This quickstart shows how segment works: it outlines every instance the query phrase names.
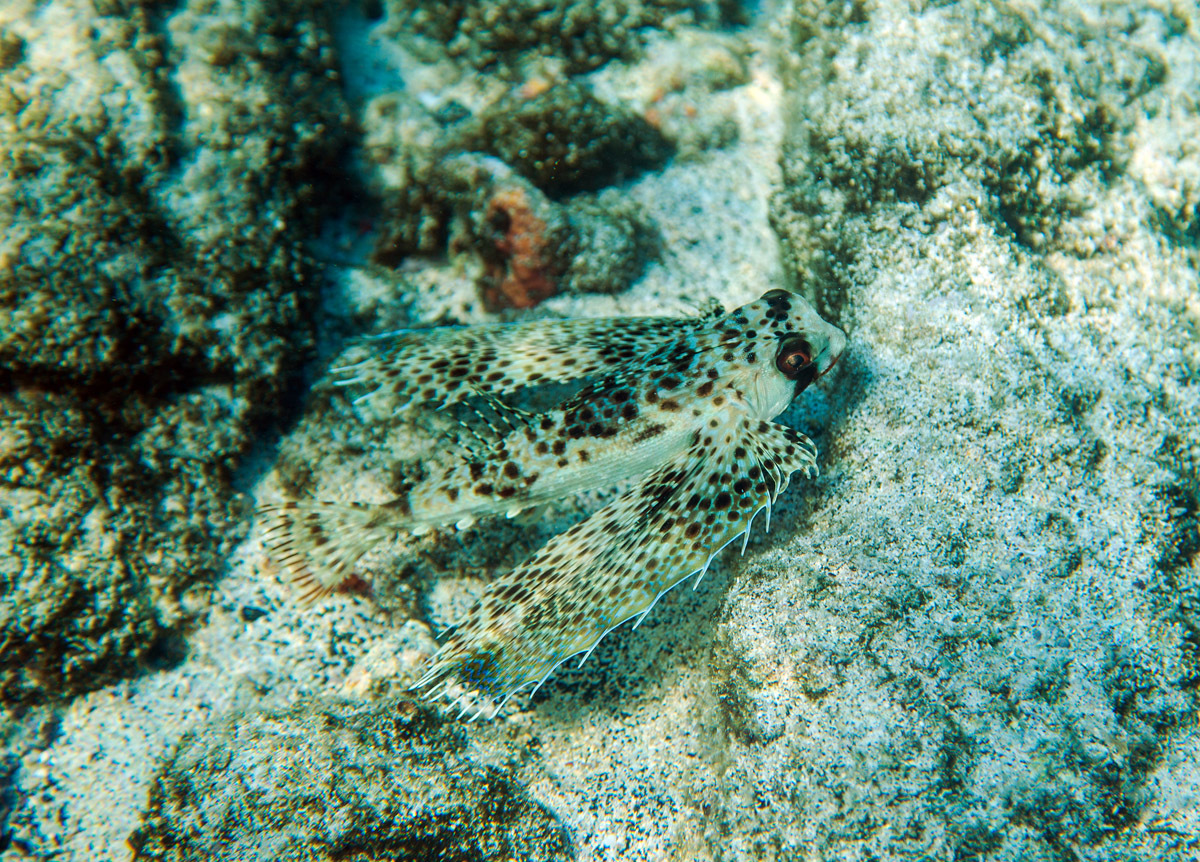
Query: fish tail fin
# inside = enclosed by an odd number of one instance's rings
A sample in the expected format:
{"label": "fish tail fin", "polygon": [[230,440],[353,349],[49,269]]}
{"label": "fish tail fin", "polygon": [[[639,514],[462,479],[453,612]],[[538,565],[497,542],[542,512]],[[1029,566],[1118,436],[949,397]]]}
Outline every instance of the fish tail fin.
{"label": "fish tail fin", "polygon": [[389,520],[381,517],[381,506],[365,504],[291,503],[261,506],[257,512],[264,521],[263,541],[274,559],[288,569],[292,581],[301,592],[301,602],[309,604],[329,594],[353,576],[353,568],[360,558],[393,532],[394,526]]}

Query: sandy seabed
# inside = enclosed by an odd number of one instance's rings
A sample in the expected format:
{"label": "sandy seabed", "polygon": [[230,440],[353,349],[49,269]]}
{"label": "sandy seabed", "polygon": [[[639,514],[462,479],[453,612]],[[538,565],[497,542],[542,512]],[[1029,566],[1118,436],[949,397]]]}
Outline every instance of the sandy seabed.
{"label": "sandy seabed", "polygon": [[[431,20],[400,0],[353,8],[225,2],[116,13],[79,1],[0,11],[0,125],[8,167],[0,184],[0,357],[15,381],[0,393],[0,527],[6,759],[0,859],[200,859],[444,858],[1186,860],[1200,854],[1200,739],[1197,735],[1200,467],[1200,20],[1191,4],[766,4],[742,14],[732,4],[544,3],[567,42],[520,41],[527,2],[494,3],[495,18]],[[712,299],[732,309],[779,285],[803,292],[851,338],[842,363],[782,417],[818,443],[821,477],[795,482],[742,556],[727,550],[697,588],[669,592],[640,627],[610,634],[582,669],[562,670],[529,702],[470,725],[403,699],[440,635],[489,581],[608,497],[588,494],[530,520],[399,538],[362,562],[369,588],[300,608],[261,545],[251,505],[304,495],[339,501],[384,501],[397,475],[444,459],[441,418],[401,423],[367,416],[326,374],[364,334],[423,325],[537,318],[694,313]],[[546,154],[511,145],[524,109],[538,146],[550,128],[583,154],[568,182]],[[605,12],[611,38],[588,41],[591,5]]]}

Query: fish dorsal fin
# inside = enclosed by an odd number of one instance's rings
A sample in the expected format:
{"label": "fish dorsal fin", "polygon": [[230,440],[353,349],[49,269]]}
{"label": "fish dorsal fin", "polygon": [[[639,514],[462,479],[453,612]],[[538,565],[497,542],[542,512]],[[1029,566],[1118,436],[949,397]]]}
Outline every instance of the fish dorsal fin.
{"label": "fish dorsal fin", "polygon": [[332,369],[339,377],[335,385],[366,389],[354,401],[381,417],[413,407],[443,408],[471,398],[483,390],[498,396],[526,386],[570,381],[606,372],[644,356],[662,344],[704,324],[701,318],[648,317],[537,321],[405,331],[363,340],[353,350],[364,359]]}

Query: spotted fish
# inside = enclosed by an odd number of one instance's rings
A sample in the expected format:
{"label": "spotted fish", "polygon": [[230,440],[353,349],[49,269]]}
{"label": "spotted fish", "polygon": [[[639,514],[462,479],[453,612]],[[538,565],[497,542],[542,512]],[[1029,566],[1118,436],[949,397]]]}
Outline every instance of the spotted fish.
{"label": "spotted fish", "polygon": [[[379,413],[481,400],[498,419],[488,422],[482,446],[403,489],[395,499],[381,505],[292,503],[262,507],[267,544],[311,601],[351,578],[356,561],[380,540],[403,530],[415,532],[453,524],[463,529],[480,517],[519,512],[585,490],[636,479],[630,490],[549,542],[521,565],[492,582],[441,648],[416,687],[436,696],[462,686],[500,703],[515,693],[536,688],[569,657],[589,654],[606,633],[633,617],[644,618],[662,594],[691,575],[702,575],[717,552],[740,536],[744,546],[756,514],[769,510],[796,470],[815,477],[817,449],[802,433],[771,421],[803,390],[835,365],[847,340],[801,297],[785,290],[774,290],[729,314],[716,310],[694,318],[635,318],[537,322],[404,332],[389,337],[366,361],[341,369],[343,383],[370,387],[358,400]],[[580,390],[552,409],[529,414],[509,407],[498,397],[523,386],[584,379]]]}

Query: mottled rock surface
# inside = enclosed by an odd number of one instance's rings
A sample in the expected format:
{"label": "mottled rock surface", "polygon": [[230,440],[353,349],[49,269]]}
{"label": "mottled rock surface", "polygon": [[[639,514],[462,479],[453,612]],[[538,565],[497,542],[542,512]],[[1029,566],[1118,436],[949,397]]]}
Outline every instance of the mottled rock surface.
{"label": "mottled rock surface", "polygon": [[434,7],[416,0],[384,0],[379,12],[438,45],[444,45],[449,54],[481,70],[501,65],[510,67],[545,58],[562,63],[572,72],[590,71],[617,57],[630,58],[642,44],[646,29],[663,26],[672,15],[702,20],[715,18],[720,10],[698,0],[600,0],[590,3],[576,3],[569,0],[509,0],[499,3],[482,0],[455,0]]}
{"label": "mottled rock surface", "polygon": [[302,245],[320,210],[314,191],[342,140],[343,105],[321,16],[305,4],[186,4],[170,12],[136,3],[15,4],[0,12],[4,33],[0,80],[0,365],[0,518],[0,701],[11,704],[62,697],[103,685],[146,660],[175,656],[174,637],[204,609],[202,596],[237,536],[245,513],[229,481],[258,426],[277,408],[286,372],[295,368],[311,338],[307,317],[315,294],[314,271]]}
{"label": "mottled rock surface", "polygon": [[[451,16],[432,16],[428,10],[390,10],[375,30],[388,33],[405,58],[400,77],[437,80],[416,98],[404,83],[370,69],[351,76],[360,90],[360,114],[365,140],[360,163],[363,183],[380,200],[381,225],[372,259],[388,267],[400,267],[413,256],[449,255],[477,259],[484,267],[478,282],[482,300],[489,309],[530,308],[561,292],[621,292],[641,275],[654,250],[657,228],[620,187],[647,171],[662,167],[673,156],[674,145],[659,127],[661,118],[644,106],[599,98],[584,75],[565,76],[560,68],[531,67],[505,87],[498,78],[468,75],[468,65],[453,42],[422,47],[419,36],[427,25],[449,26]],[[497,27],[522,4],[486,8],[489,25]],[[526,60],[551,46],[543,40],[536,47],[520,42]],[[609,192],[602,204],[588,193]],[[469,3],[466,18],[481,12]],[[542,9],[538,21],[555,13]]]}
{"label": "mottled rock surface", "polygon": [[787,66],[791,123],[774,214],[799,283],[812,291],[852,338],[825,435],[825,475],[808,501],[789,509],[797,538],[751,565],[728,596],[715,655],[736,767],[725,775],[727,813],[739,857],[1049,859],[1189,858],[1195,851],[1196,809],[1178,809],[1147,790],[1169,766],[1168,751],[1194,734],[1198,679],[1197,448],[1199,437],[1197,247],[1164,226],[1136,166],[1143,148],[1154,147],[1186,79],[1170,79],[1167,52],[1180,51],[1195,70],[1196,37],[1169,14],[1129,5],[1037,15],[967,2],[913,12],[880,5],[851,18],[795,4]]}
{"label": "mottled rock surface", "polygon": [[131,841],[140,860],[212,860],[285,859],[307,862],[330,860],[458,859],[491,862],[514,859],[548,862],[573,858],[569,836],[552,814],[529,797],[507,768],[479,764],[467,753],[464,733],[443,723],[426,707],[407,700],[387,700],[370,705],[318,701],[283,712],[253,711],[231,715],[184,737],[153,786],[146,818]]}

